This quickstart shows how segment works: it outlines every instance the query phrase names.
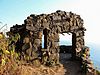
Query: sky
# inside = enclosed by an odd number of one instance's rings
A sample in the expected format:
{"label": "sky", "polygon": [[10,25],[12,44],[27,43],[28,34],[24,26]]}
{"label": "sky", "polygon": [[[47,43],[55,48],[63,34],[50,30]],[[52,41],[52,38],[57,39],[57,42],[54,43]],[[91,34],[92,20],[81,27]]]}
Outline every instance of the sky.
{"label": "sky", "polygon": [[[0,22],[3,22],[1,23],[0,23],[0,27],[1,27],[5,24],[7,24],[8,29],[8,31],[10,27],[16,24],[20,24],[19,25],[23,24],[25,19],[31,14],[39,14],[46,13],[46,14],[54,12],[57,10],[60,10],[68,12],[72,11],[74,13],[79,14],[84,21],[84,27],[88,30],[85,33],[85,42],[88,43],[94,43],[100,45],[100,28],[99,30],[100,26],[100,0],[0,0]],[[63,37],[62,34],[61,37]]]}

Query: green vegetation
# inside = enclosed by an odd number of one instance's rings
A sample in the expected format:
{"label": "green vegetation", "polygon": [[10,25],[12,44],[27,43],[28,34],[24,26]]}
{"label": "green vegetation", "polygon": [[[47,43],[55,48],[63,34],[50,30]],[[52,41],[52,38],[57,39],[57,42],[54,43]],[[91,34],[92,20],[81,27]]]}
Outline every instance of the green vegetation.
{"label": "green vegetation", "polygon": [[17,70],[18,66],[19,62],[18,64],[19,60],[17,60],[20,54],[16,52],[15,51],[15,44],[18,40],[19,38],[20,40],[20,35],[18,34],[16,34],[8,38],[7,38],[2,34],[4,33],[0,33],[0,75],[8,75],[8,73],[11,74],[15,75],[14,74],[14,72]]}
{"label": "green vegetation", "polygon": [[[59,75],[63,75],[64,71],[64,70],[63,66],[56,66],[52,68],[53,67],[49,68],[42,65],[40,66],[36,64],[40,64],[38,62],[38,60],[37,60],[32,63],[35,63],[38,68],[34,66],[31,64],[26,64],[28,63],[24,64],[24,61],[18,59],[20,55],[20,53],[17,53],[15,50],[16,45],[14,44],[20,39],[20,35],[18,34],[16,34],[12,36],[9,38],[4,37],[4,35],[2,34],[0,34],[0,75],[34,75],[32,74],[37,75],[42,75],[40,74],[45,75],[53,75],[57,74],[56,75],[60,73],[62,73]],[[29,57],[25,57],[28,59],[29,59]]]}
{"label": "green vegetation", "polygon": [[19,55],[20,54],[15,52],[15,47],[14,43],[17,42],[18,39],[20,39],[20,35],[18,34],[15,35],[7,39],[1,32],[0,37],[0,65],[3,66],[11,59],[19,58],[18,57]]}

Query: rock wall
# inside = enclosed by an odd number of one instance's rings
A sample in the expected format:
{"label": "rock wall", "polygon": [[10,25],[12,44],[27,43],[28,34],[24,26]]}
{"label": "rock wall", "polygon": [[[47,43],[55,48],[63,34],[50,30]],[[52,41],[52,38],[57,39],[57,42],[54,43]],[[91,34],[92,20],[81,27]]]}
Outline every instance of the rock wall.
{"label": "rock wall", "polygon": [[[71,50],[72,58],[74,59],[81,58],[82,56],[83,51],[85,46],[84,41],[84,31],[86,30],[83,25],[83,19],[81,19],[80,15],[75,14],[71,12],[67,12],[58,10],[58,11],[55,12],[50,14],[43,14],[37,15],[33,14],[27,17],[28,18],[24,20],[24,24],[22,25],[16,25],[12,27],[11,26],[10,32],[13,36],[13,34],[19,33],[21,37],[17,44],[16,50],[18,50],[22,53],[23,59],[27,61],[30,61],[36,64],[36,62],[39,62],[46,65],[51,66],[58,64],[59,64],[59,34],[67,33],[71,33],[72,35],[72,52]],[[44,34],[44,48],[42,48],[42,37]],[[24,57],[28,57],[28,59],[24,58]],[[10,36],[11,34],[9,34],[9,35]]]}

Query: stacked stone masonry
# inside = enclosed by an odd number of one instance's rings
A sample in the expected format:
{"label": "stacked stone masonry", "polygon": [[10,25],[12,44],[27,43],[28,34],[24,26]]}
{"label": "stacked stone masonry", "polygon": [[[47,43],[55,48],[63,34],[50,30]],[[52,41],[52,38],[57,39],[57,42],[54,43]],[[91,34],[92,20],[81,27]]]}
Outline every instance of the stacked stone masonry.
{"label": "stacked stone masonry", "polygon": [[[83,51],[85,47],[84,40],[84,31],[86,30],[83,25],[83,19],[81,19],[80,15],[75,14],[71,12],[67,12],[58,10],[54,13],[48,14],[43,14],[37,15],[33,14],[27,17],[28,18],[24,20],[24,24],[20,25],[16,25],[12,27],[11,26],[10,32],[11,32],[13,36],[13,34],[19,33],[21,38],[20,39],[17,43],[16,50],[19,50],[22,54],[24,56],[29,56],[29,59],[26,61],[30,61],[34,63],[35,61],[39,61],[41,63],[45,65],[53,66],[54,65],[59,64],[59,50],[60,52],[59,43],[59,34],[67,33],[71,33],[72,35],[72,49],[71,53],[72,55],[72,59],[74,59],[81,58],[84,51]],[[44,48],[42,48],[42,37],[44,34]],[[83,57],[82,60],[85,60]],[[22,58],[26,60],[24,57]],[[10,37],[11,35],[11,34],[9,35]]]}

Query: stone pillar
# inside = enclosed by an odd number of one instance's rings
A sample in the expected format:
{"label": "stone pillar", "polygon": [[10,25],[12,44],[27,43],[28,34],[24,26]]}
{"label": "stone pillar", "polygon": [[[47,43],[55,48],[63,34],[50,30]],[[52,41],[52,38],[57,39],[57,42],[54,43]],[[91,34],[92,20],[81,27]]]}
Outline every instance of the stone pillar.
{"label": "stone pillar", "polygon": [[41,61],[41,54],[42,54],[41,50],[42,46],[41,47],[42,43],[42,39],[41,41],[42,37],[42,32],[40,31],[36,31],[38,32],[33,32],[32,39],[31,37],[32,42],[31,40],[32,44],[32,50],[31,54],[32,58],[31,63],[32,61],[34,65],[39,65]]}
{"label": "stone pillar", "polygon": [[72,56],[73,58],[76,57],[74,58],[79,57],[81,56],[82,49],[84,46],[84,32],[82,31],[77,31],[77,32],[72,34],[72,49],[73,51]]}
{"label": "stone pillar", "polygon": [[43,64],[45,64],[49,66],[51,66],[55,65],[59,63],[59,37],[58,33],[55,32],[53,33],[46,29],[45,29],[43,33],[44,35],[44,49],[41,50],[44,50],[42,54],[43,56],[42,55],[42,60]]}
{"label": "stone pillar", "polygon": [[54,65],[59,64],[59,34],[55,32],[51,34],[50,38],[49,38],[51,43],[50,50],[50,58],[49,59],[53,66]]}
{"label": "stone pillar", "polygon": [[72,59],[75,59],[76,57],[76,49],[75,51],[76,45],[76,34],[74,33],[72,33]]}

